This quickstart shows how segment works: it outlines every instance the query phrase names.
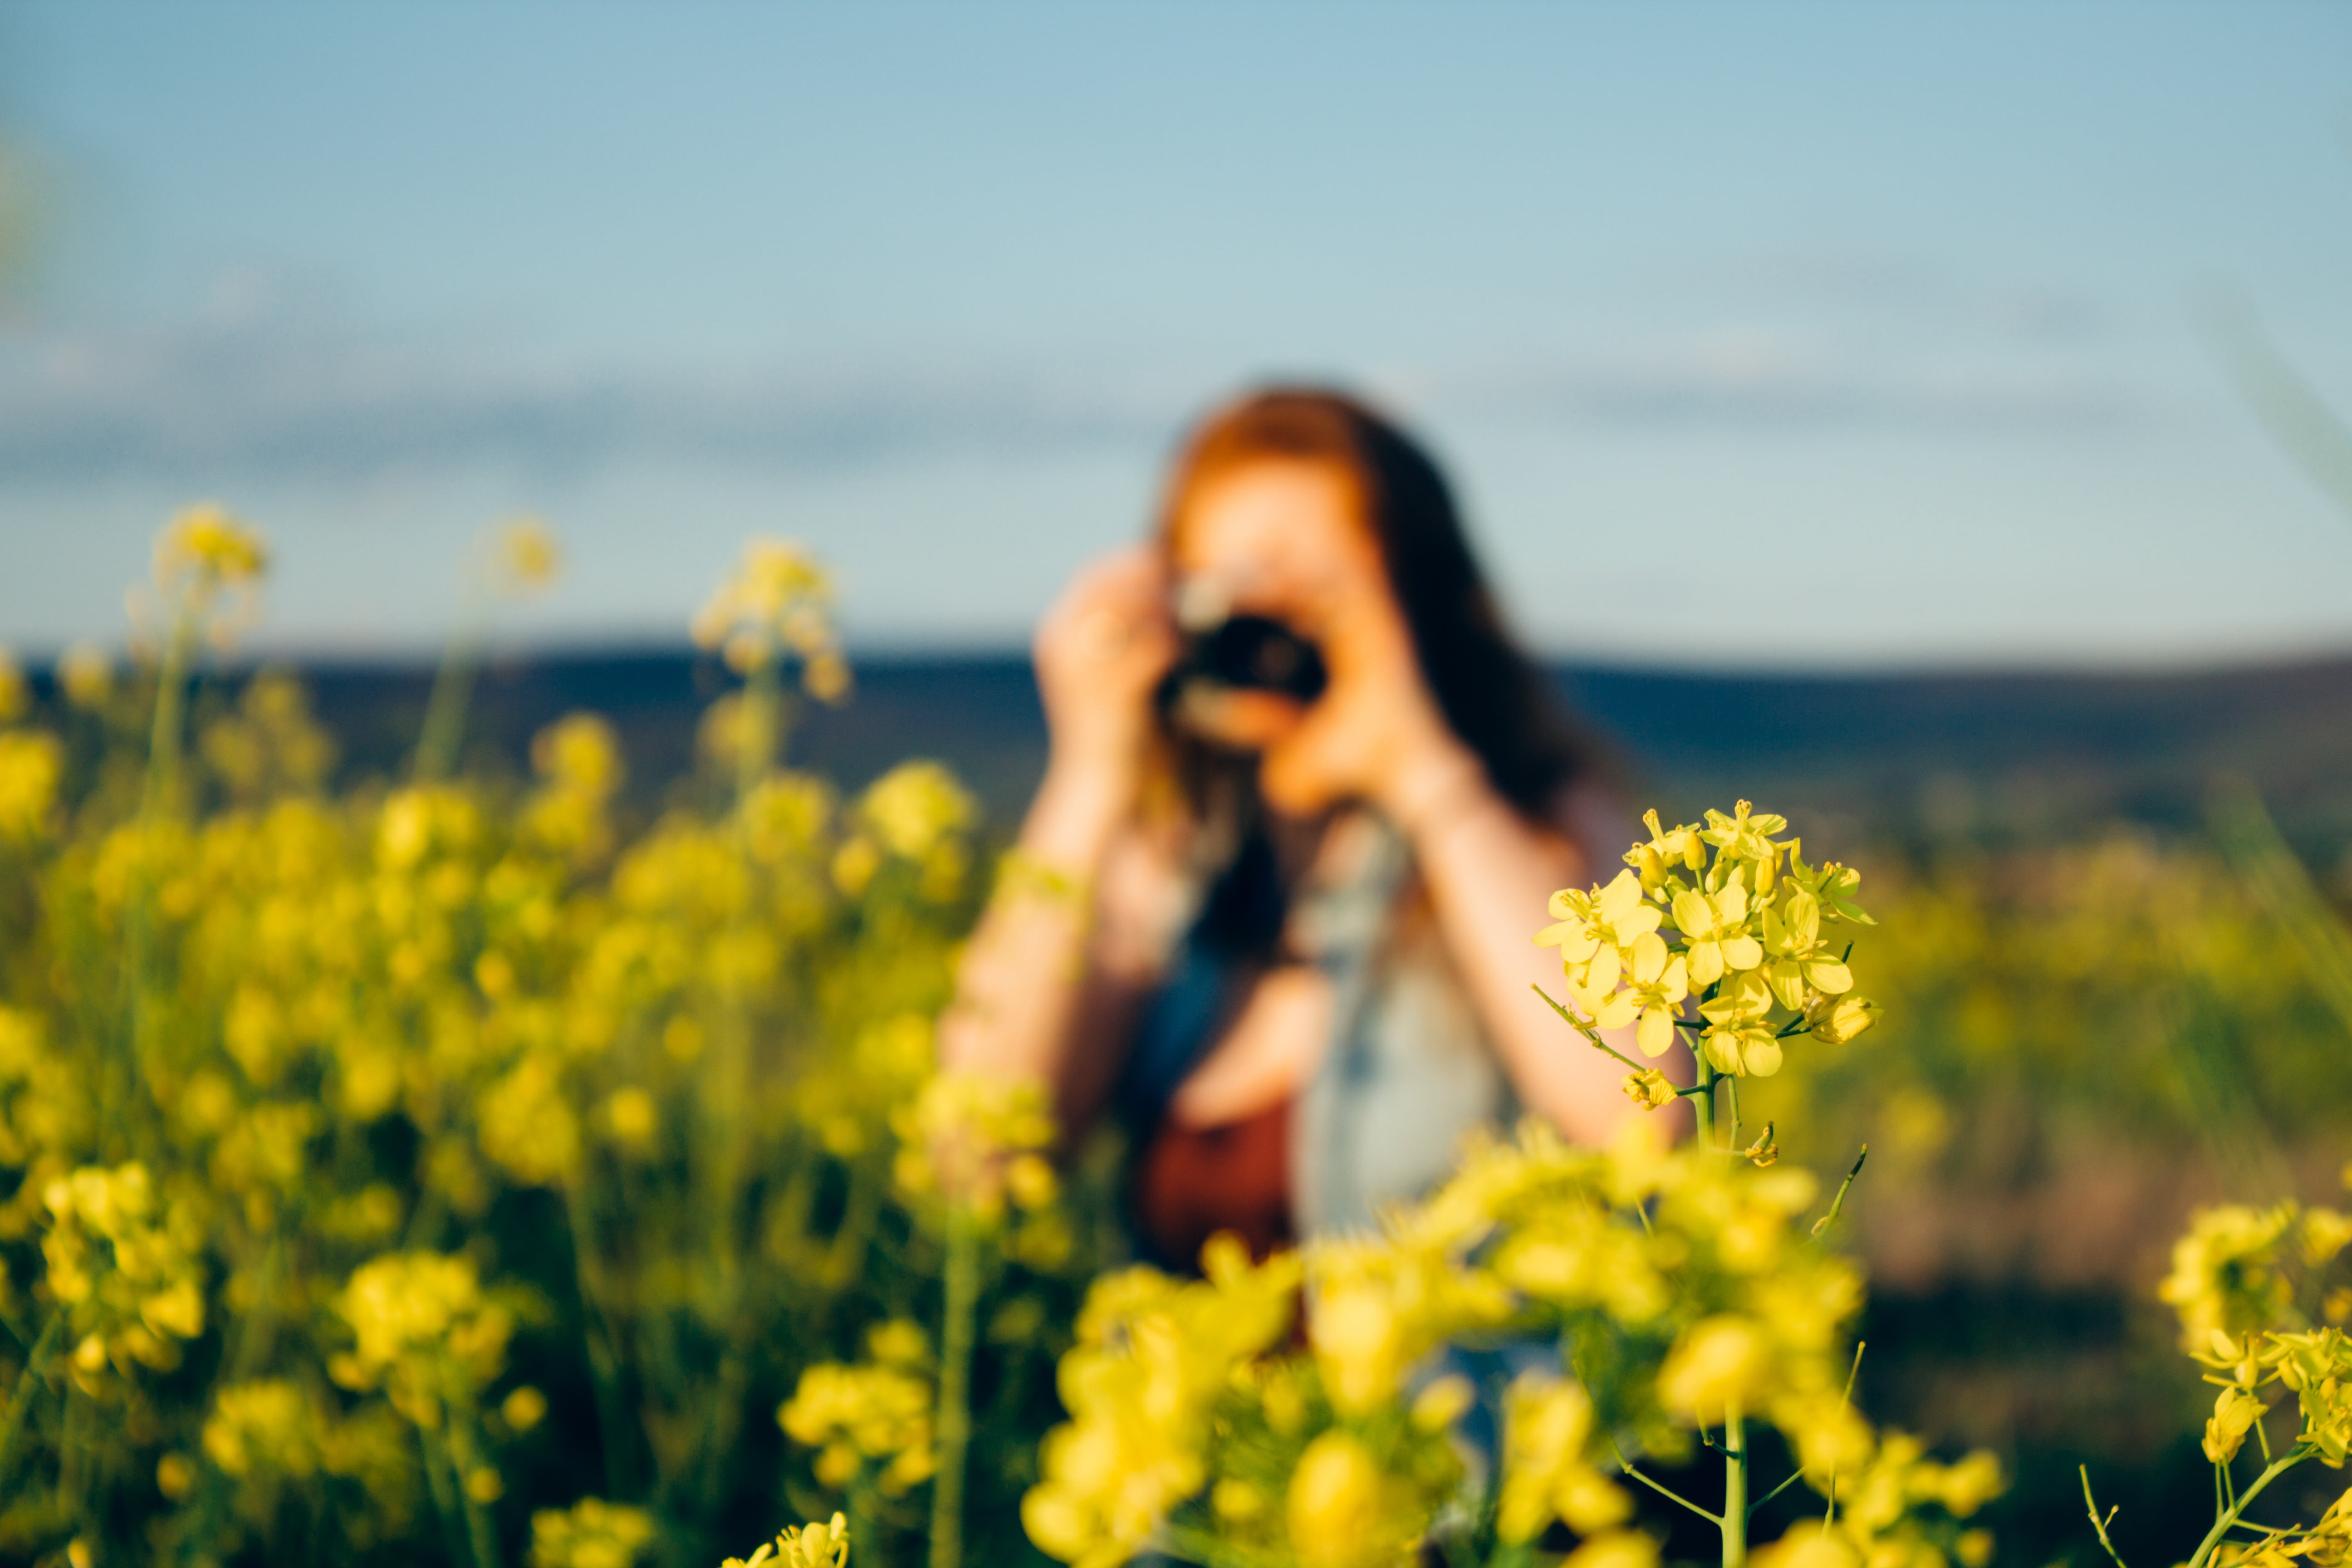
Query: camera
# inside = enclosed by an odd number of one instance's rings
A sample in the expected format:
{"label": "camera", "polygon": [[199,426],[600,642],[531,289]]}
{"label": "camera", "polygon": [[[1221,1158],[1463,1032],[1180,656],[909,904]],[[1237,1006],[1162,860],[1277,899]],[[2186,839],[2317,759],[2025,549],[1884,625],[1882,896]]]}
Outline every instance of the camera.
{"label": "camera", "polygon": [[1178,660],[1163,682],[1159,696],[1161,711],[1181,726],[1188,706],[1231,690],[1255,690],[1286,697],[1306,705],[1318,700],[1328,685],[1328,672],[1318,647],[1278,620],[1241,614],[1223,618],[1209,626],[1189,630]]}

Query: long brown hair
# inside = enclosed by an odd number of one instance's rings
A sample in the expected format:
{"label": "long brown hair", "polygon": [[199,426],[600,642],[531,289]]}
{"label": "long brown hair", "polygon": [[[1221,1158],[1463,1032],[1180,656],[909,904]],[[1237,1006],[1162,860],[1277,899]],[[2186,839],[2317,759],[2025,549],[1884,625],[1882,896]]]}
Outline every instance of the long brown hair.
{"label": "long brown hair", "polygon": [[1511,640],[1469,547],[1451,490],[1432,458],[1398,426],[1353,397],[1326,389],[1278,385],[1254,393],[1211,414],[1188,436],[1172,468],[1159,524],[1163,541],[1171,539],[1185,507],[1205,481],[1254,461],[1286,458],[1334,465],[1350,478],[1360,499],[1363,521],[1377,541],[1391,591],[1407,622],[1425,677],[1448,724],[1483,763],[1497,792],[1532,819],[1551,818],[1566,786],[1594,771],[1594,750],[1564,714],[1541,671]]}

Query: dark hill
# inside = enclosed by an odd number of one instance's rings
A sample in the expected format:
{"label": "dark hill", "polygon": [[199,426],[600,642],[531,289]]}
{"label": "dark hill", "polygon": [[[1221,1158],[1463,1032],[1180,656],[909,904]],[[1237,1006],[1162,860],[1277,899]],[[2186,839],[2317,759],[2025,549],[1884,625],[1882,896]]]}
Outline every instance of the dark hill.
{"label": "dark hill", "polygon": [[[2066,837],[2114,817],[2176,827],[2194,823],[2210,779],[2231,771],[2253,778],[2294,837],[2315,848],[2352,839],[2352,659],[2184,674],[1733,675],[1564,667],[1555,672],[1561,692],[1619,753],[1641,796],[1684,812],[1744,794],[1821,826],[1906,840],[1960,833],[1998,841]],[[792,745],[793,759],[854,785],[906,756],[935,756],[953,765],[1002,819],[1017,811],[1043,765],[1044,721],[1025,661],[1014,656],[875,657],[859,662],[856,699],[842,710],[808,708]],[[729,682],[712,662],[674,650],[551,656],[494,665],[484,672],[475,700],[471,761],[501,771],[518,771],[535,729],[572,709],[596,709],[617,723],[642,790],[689,768],[698,714]],[[432,672],[415,667],[320,662],[306,671],[355,772],[394,772],[416,731]]]}

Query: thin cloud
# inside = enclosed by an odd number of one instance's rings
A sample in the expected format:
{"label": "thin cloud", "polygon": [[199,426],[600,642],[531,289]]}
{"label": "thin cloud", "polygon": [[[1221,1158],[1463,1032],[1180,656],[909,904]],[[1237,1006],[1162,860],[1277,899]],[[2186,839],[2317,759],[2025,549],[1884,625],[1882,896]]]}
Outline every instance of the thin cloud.
{"label": "thin cloud", "polygon": [[[390,471],[506,465],[554,474],[578,474],[616,460],[664,458],[756,468],[854,466],[957,448],[1034,451],[1160,442],[1190,408],[1189,396],[1147,378],[914,371],[827,375],[783,368],[722,371],[573,369],[447,340],[396,342],[264,311],[139,332],[50,333],[0,354],[0,483],[226,475],[343,479]],[[1427,369],[1382,378],[1420,407],[1462,416],[1676,426],[1897,426],[1928,431],[2077,430],[2127,422],[2139,412],[2131,395],[2088,374],[2031,367],[1951,372],[1852,363],[1809,342],[1735,333],[1681,342],[1598,349],[1487,369]]]}

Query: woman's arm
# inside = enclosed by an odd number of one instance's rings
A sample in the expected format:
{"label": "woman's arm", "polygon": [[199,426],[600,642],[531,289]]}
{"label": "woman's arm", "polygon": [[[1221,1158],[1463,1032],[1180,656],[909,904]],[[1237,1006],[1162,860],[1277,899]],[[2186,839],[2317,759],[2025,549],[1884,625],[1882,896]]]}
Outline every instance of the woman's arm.
{"label": "woman's arm", "polygon": [[1168,618],[1165,567],[1157,551],[1122,552],[1083,574],[1043,622],[1033,651],[1052,739],[1048,766],[1004,876],[960,964],[957,998],[940,1023],[941,1067],[1032,1079],[1049,1086],[1066,1127],[1090,1117],[1110,1082],[1163,949],[1164,866],[1133,820],[1152,730],[1151,694],[1175,656],[1176,635]]}

